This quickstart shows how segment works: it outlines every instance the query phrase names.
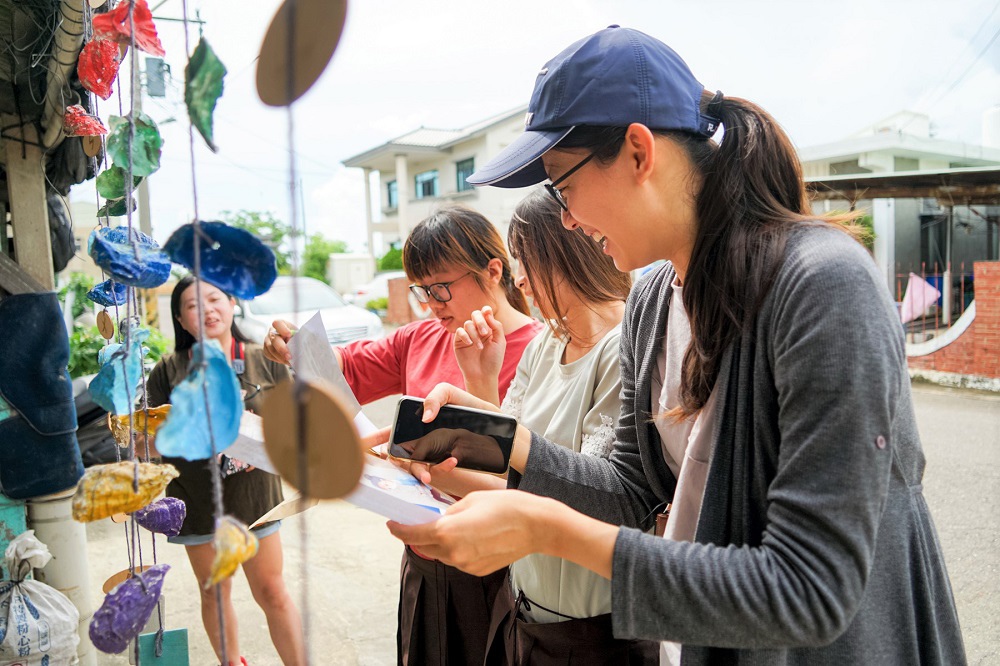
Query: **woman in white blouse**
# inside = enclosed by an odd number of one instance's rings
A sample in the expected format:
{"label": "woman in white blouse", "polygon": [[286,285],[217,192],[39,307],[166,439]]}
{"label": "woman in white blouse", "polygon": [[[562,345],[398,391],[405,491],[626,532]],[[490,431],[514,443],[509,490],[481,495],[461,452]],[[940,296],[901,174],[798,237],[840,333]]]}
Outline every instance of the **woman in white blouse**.
{"label": "woman in white blouse", "polygon": [[[608,457],[614,441],[614,429],[620,410],[619,336],[624,304],[632,284],[628,274],[620,272],[598,244],[579,231],[569,232],[562,227],[560,207],[540,189],[519,202],[508,229],[508,245],[519,266],[518,285],[531,300],[549,326],[527,346],[501,409],[546,438],[585,455]],[[511,564],[508,584],[498,597],[494,613],[487,663],[528,664],[555,662],[644,664],[656,662],[657,644],[647,641],[614,639],[611,627],[611,581],[566,560],[535,553]],[[505,347],[502,327],[486,306],[456,331],[455,349],[469,392],[498,406],[498,374]],[[506,488],[504,479],[459,471],[446,473],[448,463],[433,468],[434,485],[457,495],[488,488]]]}

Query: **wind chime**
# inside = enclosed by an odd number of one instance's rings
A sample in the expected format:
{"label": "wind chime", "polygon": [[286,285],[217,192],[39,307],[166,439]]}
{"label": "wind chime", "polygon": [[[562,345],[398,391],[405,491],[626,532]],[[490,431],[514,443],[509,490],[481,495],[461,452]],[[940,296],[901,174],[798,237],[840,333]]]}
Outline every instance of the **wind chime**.
{"label": "wind chime", "polygon": [[[239,382],[218,344],[205,342],[200,284],[203,280],[248,301],[268,290],[277,275],[274,253],[250,233],[221,223],[200,221],[195,168],[195,129],[214,152],[213,114],[227,71],[204,37],[190,50],[187,1],[184,5],[185,51],[190,55],[185,72],[185,101],[188,111],[194,221],[178,229],[161,249],[153,239],[132,227],[133,189],[158,170],[163,141],[154,120],[133,108],[135,77],[131,76],[129,113],[125,114],[118,89],[119,112],[105,127],[96,113],[89,115],[80,105],[66,108],[65,133],[82,137],[86,154],[104,167],[96,178],[99,224],[88,240],[88,252],[107,277],[87,295],[103,308],[98,317],[99,329],[108,342],[99,355],[100,371],[89,386],[95,401],[109,412],[109,425],[119,446],[117,463],[90,467],[80,482],[73,500],[73,518],[86,522],[108,517],[124,523],[129,567],[107,581],[105,600],[94,616],[88,633],[97,650],[118,654],[133,645],[135,663],[187,663],[186,639],[176,643],[165,629],[160,596],[168,565],[157,563],[156,534],[178,535],[185,518],[185,503],[173,497],[156,499],[179,473],[173,466],[150,461],[151,444],[161,454],[193,461],[212,460],[237,438],[243,408]],[[282,477],[308,498],[329,499],[345,496],[359,483],[363,458],[354,426],[335,389],[319,380],[306,382],[297,378],[270,391],[263,408],[266,450]],[[286,0],[271,22],[258,59],[257,85],[260,98],[268,105],[288,108],[289,185],[293,239],[299,238],[292,106],[319,78],[337,47],[346,17],[346,3],[323,0]],[[186,267],[196,278],[199,329],[187,377],[170,392],[170,404],[151,409],[146,402],[143,341],[150,335],[140,322],[137,289],[157,288],[168,280],[173,263]],[[138,49],[157,56],[165,55],[146,0],[125,0],[109,11],[84,17],[86,44],[77,63],[80,81],[92,95],[109,100],[126,53],[135,73]],[[224,513],[220,475],[213,475],[215,557],[207,586],[217,585],[257,552],[257,539],[247,526]],[[138,526],[152,533],[152,565],[144,565]],[[136,640],[158,608],[157,631]],[[302,523],[302,573],[307,569],[307,529]],[[304,630],[308,636],[308,586],[303,585]],[[225,636],[220,590],[216,586],[221,636]],[[125,225],[111,227],[111,217],[125,218]],[[293,245],[293,275],[299,260]],[[223,640],[223,663],[228,663]]]}

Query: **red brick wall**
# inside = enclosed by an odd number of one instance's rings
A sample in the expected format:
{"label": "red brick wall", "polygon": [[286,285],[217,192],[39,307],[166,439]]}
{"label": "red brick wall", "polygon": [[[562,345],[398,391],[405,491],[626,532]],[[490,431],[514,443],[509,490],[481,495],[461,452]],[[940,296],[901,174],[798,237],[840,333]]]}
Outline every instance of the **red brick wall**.
{"label": "red brick wall", "polygon": [[975,262],[974,269],[976,316],[970,327],[951,344],[929,355],[907,358],[910,368],[994,378],[1000,378],[1000,262]]}
{"label": "red brick wall", "polygon": [[392,279],[388,281],[388,306],[386,318],[387,323],[397,325],[403,325],[415,320],[415,316],[408,302],[409,286],[408,278],[403,277]]}

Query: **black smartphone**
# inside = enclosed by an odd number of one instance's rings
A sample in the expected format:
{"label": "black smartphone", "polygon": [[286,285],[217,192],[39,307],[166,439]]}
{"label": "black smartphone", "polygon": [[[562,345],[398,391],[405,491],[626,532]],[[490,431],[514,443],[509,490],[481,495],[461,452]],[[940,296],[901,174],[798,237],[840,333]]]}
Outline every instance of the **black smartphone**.
{"label": "black smartphone", "polygon": [[389,443],[389,456],[434,464],[455,456],[461,468],[493,474],[504,474],[509,464],[517,422],[513,417],[495,412],[452,405],[443,406],[434,420],[428,423],[421,421],[425,406],[422,399],[404,396],[399,401]]}

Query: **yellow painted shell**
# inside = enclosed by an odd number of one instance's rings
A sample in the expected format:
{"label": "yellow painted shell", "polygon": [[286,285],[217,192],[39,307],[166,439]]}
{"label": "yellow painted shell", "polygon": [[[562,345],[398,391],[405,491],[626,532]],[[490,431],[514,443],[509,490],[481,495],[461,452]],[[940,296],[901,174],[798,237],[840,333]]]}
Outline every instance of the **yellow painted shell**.
{"label": "yellow painted shell", "polygon": [[[79,483],[72,502],[73,518],[80,522],[90,522],[121,513],[129,513],[147,506],[162,492],[170,481],[179,475],[174,465],[124,461],[115,463],[93,466],[87,469]],[[138,491],[134,491],[134,480],[138,464]]]}
{"label": "yellow painted shell", "polygon": [[258,539],[245,525],[230,516],[224,516],[217,521],[213,542],[215,549],[215,556],[211,569],[210,576],[205,585],[206,589],[220,582],[234,573],[240,564],[250,559],[256,554],[258,547]]}
{"label": "yellow painted shell", "polygon": [[[154,446],[154,437],[157,430],[164,422],[170,410],[170,404],[136,411],[133,416],[135,421],[134,429],[138,436],[148,432],[150,446]],[[108,413],[108,420],[110,429],[117,443],[120,448],[126,448],[130,445],[131,435],[129,424],[130,415],[126,414],[118,416]],[[138,444],[137,449],[142,452],[143,447]]]}

